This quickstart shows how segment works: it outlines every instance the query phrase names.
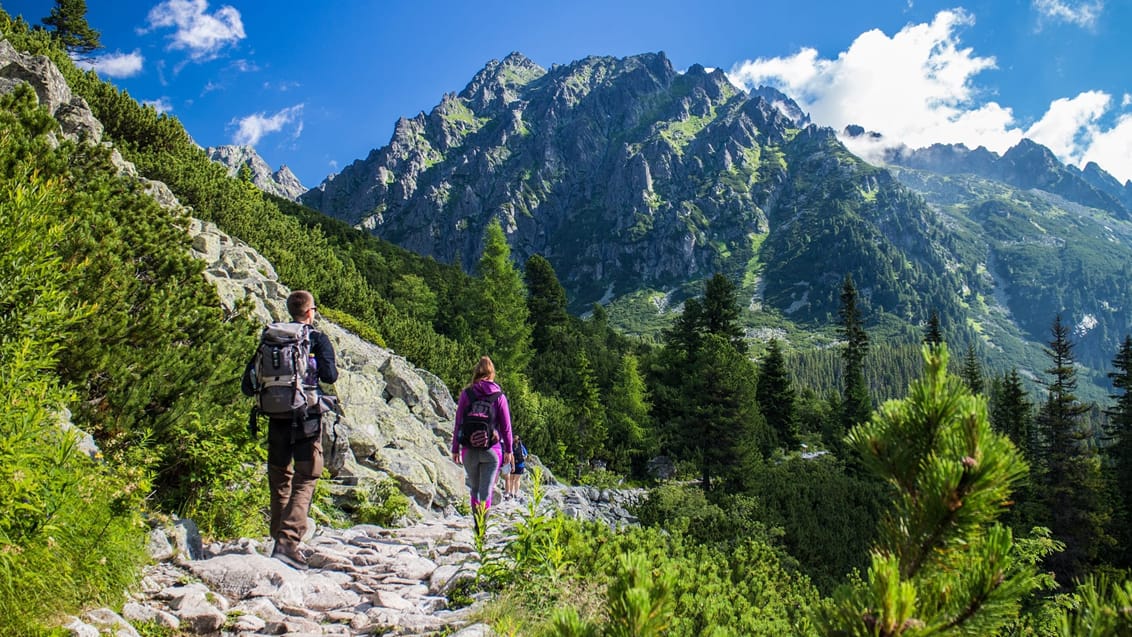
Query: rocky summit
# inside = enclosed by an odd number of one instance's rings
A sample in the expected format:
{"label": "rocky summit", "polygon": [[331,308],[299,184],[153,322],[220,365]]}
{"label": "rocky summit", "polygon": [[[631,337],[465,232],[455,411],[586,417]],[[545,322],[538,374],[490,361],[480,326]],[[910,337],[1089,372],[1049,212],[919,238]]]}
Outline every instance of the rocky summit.
{"label": "rocky summit", "polygon": [[231,145],[224,145],[216,147],[210,147],[205,150],[210,159],[226,166],[230,175],[236,176],[242,168],[248,168],[250,181],[263,191],[295,202],[307,189],[285,164],[274,172],[263,158],[251,146]]}
{"label": "rocky summit", "polygon": [[303,203],[364,228],[412,250],[470,268],[479,256],[484,226],[492,217],[502,217],[515,253],[521,260],[537,252],[551,260],[567,287],[583,302],[597,301],[611,286],[616,294],[646,285],[669,286],[751,258],[753,238],[766,232],[768,220],[785,183],[783,147],[807,121],[790,98],[769,89],[751,97],[731,84],[722,72],[697,65],[679,74],[662,52],[625,58],[593,57],[545,70],[518,53],[488,64],[459,94],[447,94],[430,113],[398,121],[391,142],[341,171],[301,197]]}

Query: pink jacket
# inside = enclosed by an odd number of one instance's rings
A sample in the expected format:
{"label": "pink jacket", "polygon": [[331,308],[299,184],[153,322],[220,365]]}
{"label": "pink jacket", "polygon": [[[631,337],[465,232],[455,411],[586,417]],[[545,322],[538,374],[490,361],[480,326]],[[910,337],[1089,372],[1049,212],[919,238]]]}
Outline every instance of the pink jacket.
{"label": "pink jacket", "polygon": [[[492,381],[480,380],[471,387],[481,396],[497,392],[501,392],[496,399],[496,430],[499,435],[499,440],[491,449],[501,448],[502,453],[511,453],[513,441],[512,436],[512,428],[508,402],[499,385]],[[457,406],[451,451],[454,455],[460,451],[459,438],[460,427],[464,416],[472,400],[467,389],[461,392]]]}

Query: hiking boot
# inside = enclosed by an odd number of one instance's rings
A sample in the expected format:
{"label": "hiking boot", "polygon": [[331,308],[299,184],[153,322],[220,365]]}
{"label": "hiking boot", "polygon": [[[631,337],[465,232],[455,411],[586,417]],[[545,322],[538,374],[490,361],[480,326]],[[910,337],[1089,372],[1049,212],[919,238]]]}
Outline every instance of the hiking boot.
{"label": "hiking boot", "polygon": [[270,557],[278,560],[296,570],[307,570],[308,566],[307,562],[298,549],[287,550],[277,546]]}

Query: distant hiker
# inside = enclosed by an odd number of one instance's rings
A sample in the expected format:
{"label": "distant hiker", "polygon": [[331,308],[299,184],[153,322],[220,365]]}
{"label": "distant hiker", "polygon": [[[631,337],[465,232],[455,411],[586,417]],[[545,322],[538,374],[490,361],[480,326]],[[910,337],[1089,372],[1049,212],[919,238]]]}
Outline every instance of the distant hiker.
{"label": "distant hiker", "polygon": [[307,563],[298,546],[306,530],[308,513],[316,483],[323,470],[324,463],[321,435],[320,414],[326,401],[318,387],[319,382],[334,383],[338,377],[335,353],[327,336],[311,327],[317,309],[313,297],[308,291],[295,291],[288,296],[286,304],[293,322],[272,324],[265,328],[260,347],[246,369],[242,382],[243,394],[257,398],[249,428],[256,435],[256,412],[268,415],[268,476],[270,492],[270,533],[274,542],[273,557],[297,569],[306,569]]}
{"label": "distant hiker", "polygon": [[525,473],[525,461],[528,454],[527,450],[525,446],[518,435],[513,435],[513,464],[510,473],[505,477],[506,485],[505,493],[508,498],[515,499],[519,497],[521,476]]}
{"label": "distant hiker", "polygon": [[453,461],[464,466],[473,511],[481,507],[484,513],[491,507],[492,493],[500,467],[513,461],[511,421],[507,399],[499,385],[494,382],[495,372],[494,364],[488,356],[482,356],[474,367],[470,384],[462,390],[457,406],[451,451]]}

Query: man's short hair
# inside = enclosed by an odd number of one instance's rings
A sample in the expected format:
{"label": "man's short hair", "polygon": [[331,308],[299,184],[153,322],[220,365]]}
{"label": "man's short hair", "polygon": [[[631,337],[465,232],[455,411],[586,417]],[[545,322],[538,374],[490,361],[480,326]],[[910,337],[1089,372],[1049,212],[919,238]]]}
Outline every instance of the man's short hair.
{"label": "man's short hair", "polygon": [[298,290],[292,292],[288,297],[286,303],[288,311],[293,319],[299,319],[311,308],[315,305],[313,296],[310,292],[303,290]]}

